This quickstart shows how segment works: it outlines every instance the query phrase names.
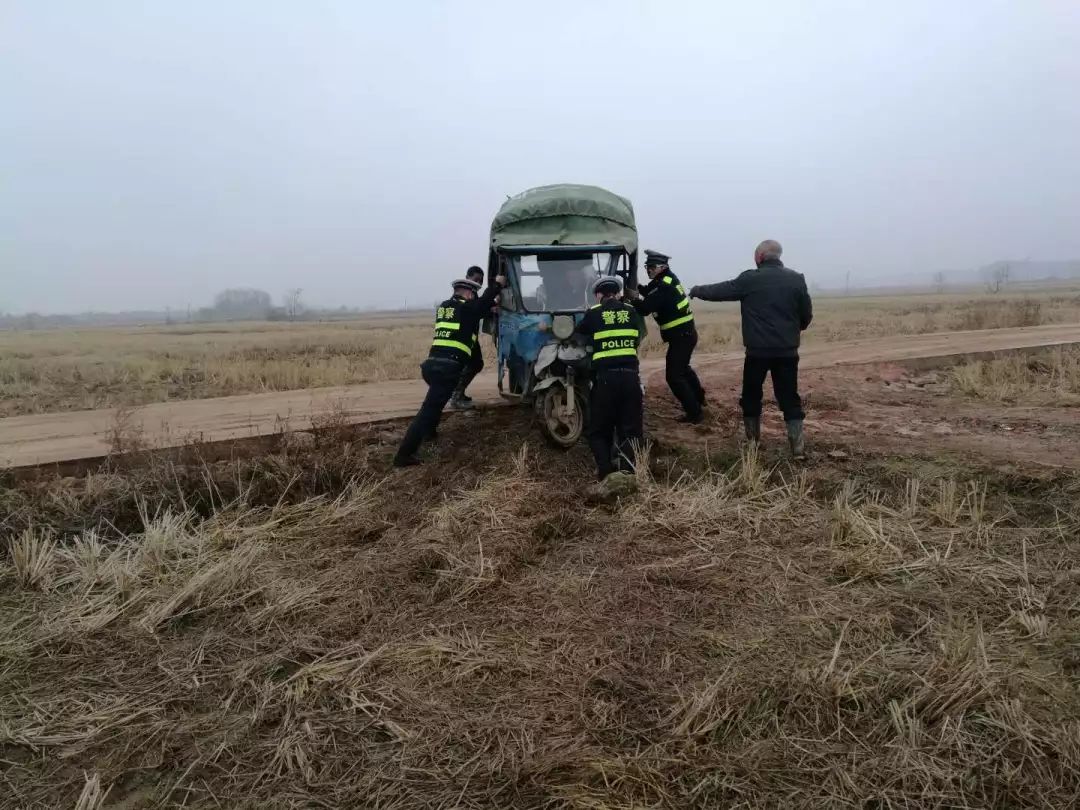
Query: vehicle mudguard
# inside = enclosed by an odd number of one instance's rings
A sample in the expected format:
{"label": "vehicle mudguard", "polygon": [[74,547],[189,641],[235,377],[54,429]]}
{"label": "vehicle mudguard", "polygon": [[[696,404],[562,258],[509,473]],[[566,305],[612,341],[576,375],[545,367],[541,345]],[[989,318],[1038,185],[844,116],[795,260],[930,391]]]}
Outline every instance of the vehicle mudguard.
{"label": "vehicle mudguard", "polygon": [[550,376],[537,382],[532,391],[535,393],[557,384],[565,385],[565,381],[562,377]]}

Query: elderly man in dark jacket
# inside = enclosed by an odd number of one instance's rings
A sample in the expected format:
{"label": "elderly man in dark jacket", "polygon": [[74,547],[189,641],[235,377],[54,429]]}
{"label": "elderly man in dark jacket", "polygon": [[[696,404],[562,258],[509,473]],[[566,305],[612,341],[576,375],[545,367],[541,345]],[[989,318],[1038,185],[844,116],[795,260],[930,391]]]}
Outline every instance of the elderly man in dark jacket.
{"label": "elderly man in dark jacket", "polygon": [[743,376],[741,404],[747,438],[752,441],[760,440],[760,420],[765,376],[771,372],[774,392],[785,419],[792,454],[798,459],[804,456],[803,420],[804,414],[798,390],[798,363],[801,332],[808,328],[812,319],[812,304],[803,275],[785,266],[781,260],[782,246],[774,240],[765,240],[755,250],[756,269],[747,270],[733,280],[690,288],[689,297],[710,301],[739,301],[741,306],[742,335],[746,353]]}

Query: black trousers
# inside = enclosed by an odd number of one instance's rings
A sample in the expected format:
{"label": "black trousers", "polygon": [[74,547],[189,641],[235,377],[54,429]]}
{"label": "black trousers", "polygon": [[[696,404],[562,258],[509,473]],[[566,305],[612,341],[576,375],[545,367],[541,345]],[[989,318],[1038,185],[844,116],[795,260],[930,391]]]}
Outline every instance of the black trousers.
{"label": "black trousers", "polygon": [[452,395],[461,375],[462,364],[451,359],[433,357],[424,361],[421,366],[422,377],[429,387],[419,411],[408,428],[397,452],[397,458],[407,458],[416,454],[424,440],[434,434],[440,420],[442,412]]}
{"label": "black trousers", "polygon": [[695,329],[668,338],[666,360],[666,380],[672,392],[688,416],[695,418],[700,416],[705,396],[704,390],[696,373],[690,366],[690,361],[699,338]]}
{"label": "black trousers", "polygon": [[744,417],[757,417],[761,416],[764,382],[767,374],[771,374],[775,398],[784,416],[785,421],[802,420],[804,416],[801,400],[798,391],[798,357],[758,357],[746,356],[744,363],[742,393],[740,403]]}
{"label": "black trousers", "polygon": [[638,370],[633,368],[622,368],[595,371],[590,396],[590,419],[588,429],[588,442],[597,466],[598,476],[601,480],[614,471],[616,466],[612,458],[615,448],[619,452],[618,467],[631,473],[634,468],[633,441],[641,442],[643,435],[643,398]]}
{"label": "black trousers", "polygon": [[484,367],[484,361],[481,346],[477,344],[472,347],[472,352],[469,361],[462,370],[459,378],[458,391],[463,394],[474,378],[481,372]]}

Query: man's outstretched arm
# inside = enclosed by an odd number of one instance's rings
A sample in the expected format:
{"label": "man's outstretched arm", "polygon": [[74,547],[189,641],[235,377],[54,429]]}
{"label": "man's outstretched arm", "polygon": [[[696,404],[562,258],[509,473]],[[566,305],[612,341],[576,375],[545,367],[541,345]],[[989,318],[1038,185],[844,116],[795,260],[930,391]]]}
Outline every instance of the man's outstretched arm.
{"label": "man's outstretched arm", "polygon": [[741,300],[745,294],[745,287],[742,274],[736,278],[731,280],[713,284],[695,286],[690,289],[689,297],[708,301],[732,301]]}

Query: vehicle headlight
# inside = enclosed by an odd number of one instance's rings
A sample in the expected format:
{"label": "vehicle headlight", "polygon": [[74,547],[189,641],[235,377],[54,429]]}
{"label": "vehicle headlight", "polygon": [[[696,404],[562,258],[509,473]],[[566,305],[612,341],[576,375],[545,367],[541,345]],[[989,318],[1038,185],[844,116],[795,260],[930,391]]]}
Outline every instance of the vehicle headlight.
{"label": "vehicle headlight", "polygon": [[568,315],[557,315],[553,317],[552,332],[557,339],[562,340],[566,340],[574,333],[575,323],[573,317]]}

